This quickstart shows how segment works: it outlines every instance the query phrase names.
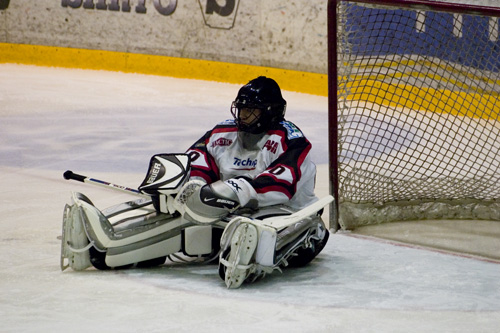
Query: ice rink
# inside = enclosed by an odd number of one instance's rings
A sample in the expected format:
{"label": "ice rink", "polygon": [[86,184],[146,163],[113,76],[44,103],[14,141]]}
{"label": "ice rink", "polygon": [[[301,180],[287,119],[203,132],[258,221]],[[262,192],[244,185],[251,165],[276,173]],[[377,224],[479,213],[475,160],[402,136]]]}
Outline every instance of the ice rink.
{"label": "ice rink", "polygon": [[[167,264],[158,268],[108,271],[61,271],[59,265],[61,228],[63,208],[73,190],[84,193],[101,209],[134,198],[128,195],[63,179],[62,174],[67,170],[135,188],[143,179],[151,156],[157,153],[182,152],[216,123],[230,117],[229,107],[240,86],[232,84],[110,72],[0,64],[0,332],[500,332],[500,266],[498,262],[428,250],[343,232],[334,234],[318,258],[305,268],[284,270],[236,290],[227,290],[214,265]],[[318,167],[317,195],[328,195],[327,164],[327,98],[284,91],[283,96],[288,102],[287,117],[301,128],[313,144],[313,157]]]}

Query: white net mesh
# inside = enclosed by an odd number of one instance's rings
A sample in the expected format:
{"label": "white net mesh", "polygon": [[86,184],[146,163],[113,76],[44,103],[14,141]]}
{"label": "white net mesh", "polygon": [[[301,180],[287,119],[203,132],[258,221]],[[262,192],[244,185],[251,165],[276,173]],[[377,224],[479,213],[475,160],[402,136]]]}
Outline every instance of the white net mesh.
{"label": "white net mesh", "polygon": [[350,229],[362,224],[431,218],[489,219],[500,220],[499,200],[500,194],[500,46],[497,17],[415,10],[408,8],[378,7],[372,3],[368,6],[358,3],[340,1],[337,7],[338,134],[339,192],[339,213],[341,226]]}

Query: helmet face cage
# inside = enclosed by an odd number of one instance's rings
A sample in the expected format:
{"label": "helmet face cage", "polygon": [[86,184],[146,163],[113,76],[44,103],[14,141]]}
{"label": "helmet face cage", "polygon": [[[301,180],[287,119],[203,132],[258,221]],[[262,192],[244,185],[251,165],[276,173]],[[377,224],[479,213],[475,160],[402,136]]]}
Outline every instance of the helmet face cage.
{"label": "helmet face cage", "polygon": [[[239,130],[256,134],[265,131],[266,128],[263,127],[263,122],[267,117],[266,113],[271,107],[265,108],[255,105],[243,105],[238,103],[234,101],[231,106],[231,112],[234,118]],[[242,119],[241,115],[242,109],[248,110],[245,115],[245,119]],[[260,115],[255,115],[258,109],[260,111]],[[246,120],[253,117],[250,123]]]}
{"label": "helmet face cage", "polygon": [[[258,77],[247,84],[240,89],[236,98],[231,105],[231,111],[239,130],[255,134],[261,133],[265,131],[275,124],[284,119],[286,108],[286,101],[282,98],[281,91],[277,83],[272,79],[264,77]],[[240,116],[242,108],[253,109],[257,109],[261,110],[260,116],[249,124],[242,122]]]}
{"label": "helmet face cage", "polygon": [[[244,106],[240,104],[237,104],[236,101],[233,101],[231,107],[231,112],[234,118],[238,123],[242,123],[241,120],[241,113],[242,109],[252,110],[251,114],[254,114],[256,109],[257,110],[261,108],[254,106]],[[258,121],[258,119],[254,119],[251,123]],[[251,115],[249,114],[248,114],[249,117]],[[255,117],[258,118],[260,117]]]}

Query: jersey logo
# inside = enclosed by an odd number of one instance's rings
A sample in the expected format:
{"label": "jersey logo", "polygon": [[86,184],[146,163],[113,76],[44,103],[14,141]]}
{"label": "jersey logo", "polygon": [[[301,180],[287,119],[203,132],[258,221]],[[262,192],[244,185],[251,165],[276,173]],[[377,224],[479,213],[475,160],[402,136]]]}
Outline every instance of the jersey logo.
{"label": "jersey logo", "polygon": [[288,139],[292,139],[296,138],[303,137],[303,135],[301,131],[292,123],[287,121],[282,121],[281,123],[285,128],[287,131],[287,135]]}
{"label": "jersey logo", "polygon": [[225,138],[220,138],[210,144],[212,148],[218,146],[229,146],[231,145],[233,141],[229,139]]}
{"label": "jersey logo", "polygon": [[253,169],[256,167],[258,159],[253,160],[249,158],[248,158],[245,160],[239,159],[241,158],[234,157],[234,161],[233,164],[234,166],[243,167],[249,167]]}
{"label": "jersey logo", "polygon": [[218,125],[235,125],[235,123],[234,119],[227,119],[223,121],[218,123]]}
{"label": "jersey logo", "polygon": [[231,180],[227,180],[226,183],[233,187],[236,192],[240,191],[241,189],[241,187],[235,182]]}
{"label": "jersey logo", "polygon": [[265,144],[263,148],[268,150],[273,153],[277,153],[278,143],[272,140],[268,140]]}
{"label": "jersey logo", "polygon": [[147,182],[149,184],[153,183],[156,179],[161,170],[161,164],[156,162],[153,166],[151,172],[151,174]]}

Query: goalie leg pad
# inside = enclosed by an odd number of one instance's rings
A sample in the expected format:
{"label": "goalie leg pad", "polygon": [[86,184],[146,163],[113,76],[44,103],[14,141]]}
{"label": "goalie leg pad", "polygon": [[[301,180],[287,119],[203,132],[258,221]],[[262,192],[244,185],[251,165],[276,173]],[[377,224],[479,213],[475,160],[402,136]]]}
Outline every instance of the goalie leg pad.
{"label": "goalie leg pad", "polygon": [[106,253],[105,262],[110,267],[118,267],[136,263],[142,262],[161,257],[174,253],[179,252],[181,247],[181,236],[179,233],[177,236],[171,237],[159,235],[159,236],[143,242],[131,243],[130,245],[113,248],[109,248]]}
{"label": "goalie leg pad", "polygon": [[[123,266],[158,258],[181,251],[182,230],[194,225],[180,217],[163,214],[153,213],[131,219],[126,216],[123,221],[129,222],[130,227],[120,228],[116,226],[126,224],[119,221],[114,225],[83,195],[79,193],[73,193],[73,205],[65,207],[65,215],[63,219],[63,232],[61,252],[61,270],[70,267],[76,270],[82,270],[92,265],[99,269],[104,269]],[[97,254],[97,258],[92,258],[91,253]]]}
{"label": "goalie leg pad", "polygon": [[312,216],[284,229],[280,230],[276,247],[277,251],[276,258],[277,265],[292,267],[300,267],[306,265],[316,257],[323,249],[328,241],[329,233],[324,224],[320,216]]}
{"label": "goalie leg pad", "polygon": [[[319,254],[326,244],[329,234],[319,216],[314,215],[298,220],[290,220],[284,215],[279,228],[266,224],[266,220],[254,220],[243,217],[238,217],[230,221],[221,239],[221,249],[219,274],[225,281],[228,288],[238,288],[245,281],[252,282],[276,270],[282,271],[280,267],[295,267],[302,266],[310,262]],[[273,225],[278,220],[273,218]]]}
{"label": "goalie leg pad", "polygon": [[212,226],[193,226],[185,229],[184,232],[184,248],[183,246],[184,253],[191,256],[196,255],[204,255],[212,253]]}

